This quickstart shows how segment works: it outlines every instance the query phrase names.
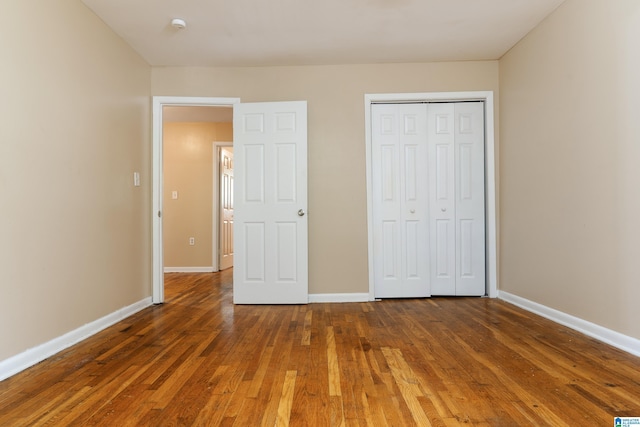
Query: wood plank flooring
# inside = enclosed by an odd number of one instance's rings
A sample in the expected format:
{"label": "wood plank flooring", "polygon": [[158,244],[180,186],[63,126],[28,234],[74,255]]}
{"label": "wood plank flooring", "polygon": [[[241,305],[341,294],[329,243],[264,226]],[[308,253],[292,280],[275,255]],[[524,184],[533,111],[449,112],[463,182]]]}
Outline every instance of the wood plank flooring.
{"label": "wood plank flooring", "polygon": [[166,304],[149,308],[38,365],[0,383],[0,426],[459,426],[612,426],[614,416],[640,416],[640,359],[500,301],[482,298],[444,298],[385,300],[381,302],[274,306],[233,306],[231,295],[231,270],[213,274],[166,274]]}

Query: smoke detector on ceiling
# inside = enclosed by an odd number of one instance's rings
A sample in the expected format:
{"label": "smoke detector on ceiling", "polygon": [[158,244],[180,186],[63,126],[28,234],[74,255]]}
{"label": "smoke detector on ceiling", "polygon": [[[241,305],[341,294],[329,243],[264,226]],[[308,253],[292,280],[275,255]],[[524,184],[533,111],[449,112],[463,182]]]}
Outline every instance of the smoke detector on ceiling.
{"label": "smoke detector on ceiling", "polygon": [[174,28],[178,29],[182,29],[186,28],[186,24],[185,20],[177,18],[173,18],[175,19],[172,19],[171,24]]}

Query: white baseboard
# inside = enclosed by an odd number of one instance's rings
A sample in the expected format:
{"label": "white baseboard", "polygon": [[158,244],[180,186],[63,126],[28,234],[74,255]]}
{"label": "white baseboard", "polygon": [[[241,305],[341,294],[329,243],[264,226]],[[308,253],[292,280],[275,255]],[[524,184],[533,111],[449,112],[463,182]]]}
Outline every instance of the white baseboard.
{"label": "white baseboard", "polygon": [[337,293],[335,294],[309,294],[308,299],[308,303],[319,303],[342,302],[369,302],[369,293]]}
{"label": "white baseboard", "polygon": [[203,267],[164,267],[164,273],[209,273],[214,272],[214,268],[211,266],[205,266]]}
{"label": "white baseboard", "polygon": [[513,304],[519,307],[577,331],[627,352],[640,357],[640,340],[620,333],[560,311],[503,291],[499,291],[498,298]]}
{"label": "white baseboard", "polygon": [[1,381],[26,369],[79,342],[126,318],[151,305],[152,301],[151,296],[129,306],[125,307],[54,339],[30,349],[4,360],[0,361],[0,381]]}

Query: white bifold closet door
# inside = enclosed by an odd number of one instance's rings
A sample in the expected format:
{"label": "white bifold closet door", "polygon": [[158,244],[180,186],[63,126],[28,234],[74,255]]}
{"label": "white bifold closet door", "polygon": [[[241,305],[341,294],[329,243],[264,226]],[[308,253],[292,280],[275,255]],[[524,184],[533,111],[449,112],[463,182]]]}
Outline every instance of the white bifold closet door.
{"label": "white bifold closet door", "polygon": [[482,102],[461,102],[456,103],[404,104],[376,104],[372,106],[372,159],[374,266],[374,292],[376,297],[423,297],[433,295],[485,295],[484,107]]}
{"label": "white bifold closet door", "polygon": [[427,104],[373,104],[372,108],[373,222],[375,293],[376,298],[401,297],[423,297],[430,296],[428,201],[428,183],[427,110]]}

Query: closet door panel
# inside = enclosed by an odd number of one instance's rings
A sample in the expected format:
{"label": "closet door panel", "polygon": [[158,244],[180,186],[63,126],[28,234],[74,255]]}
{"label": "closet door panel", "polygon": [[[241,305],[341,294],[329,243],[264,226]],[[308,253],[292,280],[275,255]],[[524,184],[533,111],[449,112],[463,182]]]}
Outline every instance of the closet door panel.
{"label": "closet door panel", "polygon": [[456,262],[455,229],[455,124],[454,105],[447,103],[429,104],[427,116],[428,120],[428,143],[429,159],[428,164],[430,187],[429,185],[430,223],[430,263],[433,267],[431,271],[431,289],[432,295],[455,295]]}
{"label": "closet door panel", "polygon": [[455,204],[456,244],[456,291],[455,295],[481,296],[485,294],[485,222],[484,123],[484,104],[480,102],[455,103],[455,162],[456,172],[455,176],[456,198]]}

